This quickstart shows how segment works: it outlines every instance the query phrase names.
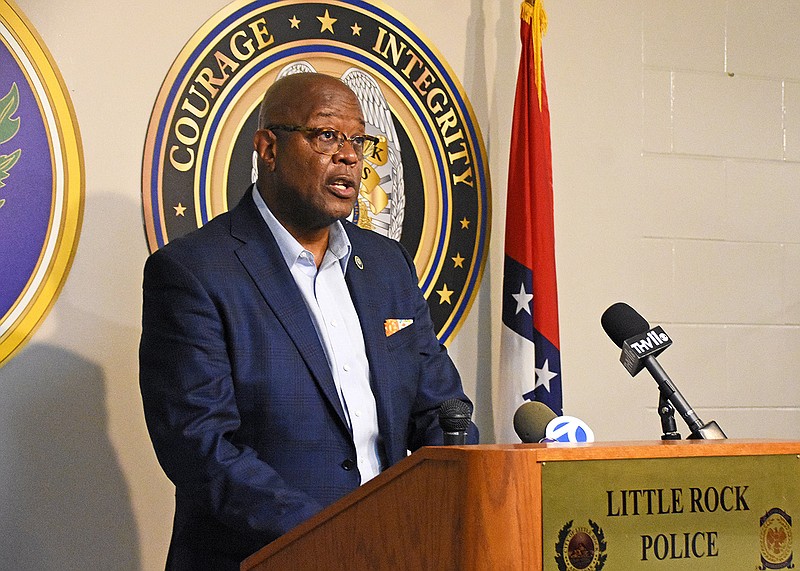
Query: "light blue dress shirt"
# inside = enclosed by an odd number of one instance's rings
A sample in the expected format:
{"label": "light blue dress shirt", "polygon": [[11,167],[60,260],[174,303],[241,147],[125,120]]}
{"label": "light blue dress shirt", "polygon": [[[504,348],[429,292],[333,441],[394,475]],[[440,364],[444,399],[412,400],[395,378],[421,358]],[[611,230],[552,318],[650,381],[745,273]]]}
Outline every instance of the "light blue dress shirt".
{"label": "light blue dress shirt", "polygon": [[370,384],[370,372],[360,323],[345,281],[345,273],[351,252],[351,245],[341,222],[337,221],[331,227],[328,247],[318,269],[313,254],[304,248],[281,224],[271,212],[254,185],[252,190],[255,203],[273,235],[305,302],[326,355],[338,393],[352,432],[356,449],[358,466],[362,484],[376,476],[381,470],[377,413],[375,400]]}

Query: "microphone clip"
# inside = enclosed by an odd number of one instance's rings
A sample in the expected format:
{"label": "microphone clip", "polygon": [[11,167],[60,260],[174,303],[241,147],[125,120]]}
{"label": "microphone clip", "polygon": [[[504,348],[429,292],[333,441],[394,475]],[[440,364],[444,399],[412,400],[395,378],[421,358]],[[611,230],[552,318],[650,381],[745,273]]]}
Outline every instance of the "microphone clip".
{"label": "microphone clip", "polygon": [[677,429],[676,423],[674,417],[675,409],[665,394],[659,389],[659,396],[658,413],[661,419],[662,433],[661,440],[680,440],[681,436]]}

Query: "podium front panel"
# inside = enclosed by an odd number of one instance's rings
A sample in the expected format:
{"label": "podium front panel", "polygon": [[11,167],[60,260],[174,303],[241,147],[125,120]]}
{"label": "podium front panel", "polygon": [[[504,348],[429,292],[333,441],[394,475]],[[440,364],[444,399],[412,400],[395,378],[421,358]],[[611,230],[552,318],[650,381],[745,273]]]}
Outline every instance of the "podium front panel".
{"label": "podium front panel", "polygon": [[797,455],[779,455],[592,460],[542,462],[543,569],[559,571],[617,569],[759,570],[793,568],[794,562],[793,522],[800,514],[800,460]]}

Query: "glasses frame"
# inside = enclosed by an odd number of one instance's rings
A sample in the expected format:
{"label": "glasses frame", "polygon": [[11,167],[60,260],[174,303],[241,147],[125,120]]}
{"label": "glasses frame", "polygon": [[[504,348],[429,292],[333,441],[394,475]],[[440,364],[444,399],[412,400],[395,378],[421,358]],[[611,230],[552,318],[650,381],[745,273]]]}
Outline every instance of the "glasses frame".
{"label": "glasses frame", "polygon": [[[342,132],[336,129],[329,127],[313,127],[297,125],[283,124],[269,124],[263,129],[274,131],[300,132],[306,134],[312,134],[313,136],[309,138],[311,148],[316,152],[329,156],[333,156],[341,150],[345,142],[349,142],[360,159],[364,157],[365,143],[370,141],[373,145],[377,145],[381,140],[381,138],[366,134],[348,137]],[[318,148],[319,140],[318,136],[325,132],[329,132],[334,133],[338,142],[338,147],[331,152],[324,151]]]}

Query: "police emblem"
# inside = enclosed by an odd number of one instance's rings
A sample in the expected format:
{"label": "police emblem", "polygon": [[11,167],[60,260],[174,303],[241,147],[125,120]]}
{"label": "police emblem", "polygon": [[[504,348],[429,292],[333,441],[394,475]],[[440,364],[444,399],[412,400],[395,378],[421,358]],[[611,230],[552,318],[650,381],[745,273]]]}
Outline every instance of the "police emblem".
{"label": "police emblem", "polygon": [[456,334],[476,295],[487,253],[490,215],[490,189],[486,157],[480,132],[462,88],[438,53],[403,18],[378,2],[355,0],[317,1],[237,0],[216,14],[194,35],[176,59],[161,88],[150,121],[144,150],[142,189],[146,236],[151,251],[198,227],[236,203],[256,177],[252,143],[260,100],[269,85],[283,75],[301,72],[321,72],[341,78],[359,97],[369,134],[378,136],[381,142],[366,147],[360,194],[350,219],[357,224],[400,241],[413,256],[439,339],[446,343]]}
{"label": "police emblem", "polygon": [[77,123],[69,96],[58,71],[43,42],[17,6],[7,0],[0,3],[0,160],[0,265],[2,272],[0,283],[0,367],[19,350],[43,321],[56,299],[69,271],[77,244],[82,218],[84,185],[82,152]]}
{"label": "police emblem", "polygon": [[792,561],[793,557],[792,534],[792,518],[785,512],[778,508],[773,508],[760,518],[760,541],[761,565],[760,570],[794,568]]}
{"label": "police emblem", "polygon": [[583,527],[573,527],[573,521],[571,520],[561,528],[556,546],[556,553],[555,558],[559,571],[600,571],[604,566],[607,556],[605,552],[607,546],[602,528],[591,520],[588,520],[589,528]]}

